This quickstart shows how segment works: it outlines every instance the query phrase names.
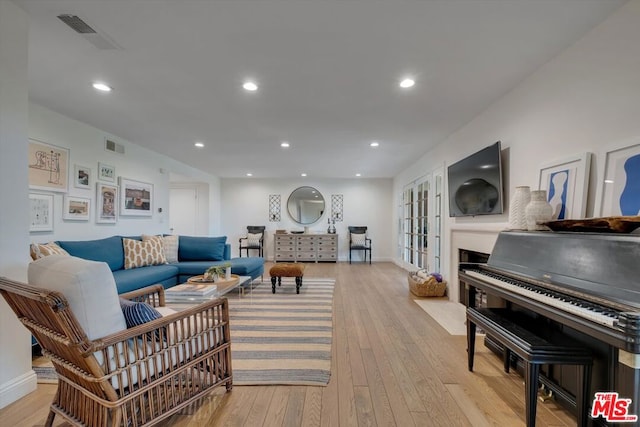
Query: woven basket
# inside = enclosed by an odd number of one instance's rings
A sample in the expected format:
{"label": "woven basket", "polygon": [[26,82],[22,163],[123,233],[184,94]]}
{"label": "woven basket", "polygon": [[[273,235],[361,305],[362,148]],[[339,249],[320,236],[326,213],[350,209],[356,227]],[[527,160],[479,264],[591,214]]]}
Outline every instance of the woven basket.
{"label": "woven basket", "polygon": [[409,288],[412,293],[417,296],[424,297],[440,297],[445,295],[446,288],[447,282],[443,280],[442,282],[437,282],[435,278],[431,278],[423,283],[416,282],[411,275],[408,275]]}

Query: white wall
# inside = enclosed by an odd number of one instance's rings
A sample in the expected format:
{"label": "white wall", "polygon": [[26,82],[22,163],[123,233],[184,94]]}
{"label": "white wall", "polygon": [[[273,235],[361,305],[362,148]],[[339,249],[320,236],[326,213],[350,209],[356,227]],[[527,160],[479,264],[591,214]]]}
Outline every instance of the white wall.
{"label": "white wall", "polygon": [[[28,211],[27,172],[28,95],[27,67],[28,19],[26,13],[10,2],[0,0],[0,199],[2,203],[0,207],[0,275],[16,280],[24,280],[26,276],[26,266],[29,260],[28,245],[28,217],[24,214]],[[36,377],[31,368],[30,335],[17,319],[3,298],[0,299],[0,409],[36,389]]]}
{"label": "white wall", "polygon": [[[390,225],[393,207],[392,198],[392,181],[388,179],[295,179],[291,180],[279,179],[222,179],[222,216],[223,230],[232,246],[233,257],[238,255],[238,239],[246,234],[246,225],[265,225],[267,229],[267,238],[265,256],[272,260],[273,250],[273,235],[276,229],[303,230],[303,226],[299,225],[292,221],[286,210],[287,200],[292,191],[301,186],[312,186],[319,190],[325,200],[326,205],[325,212],[321,219],[310,226],[310,232],[327,232],[327,218],[331,211],[331,194],[343,194],[343,209],[344,221],[335,223],[339,237],[339,260],[348,260],[348,236],[347,225],[368,225],[368,234],[373,242],[372,260],[392,260]],[[269,221],[269,194],[279,194],[281,198],[281,219],[279,223]],[[362,255],[354,253],[354,260]]]}
{"label": "white wall", "polygon": [[[466,125],[453,134],[394,179],[394,198],[398,196],[404,184],[443,163],[448,165],[498,140],[502,140],[506,167],[504,172],[506,192],[509,196],[517,185],[526,185],[537,188],[539,166],[546,162],[588,151],[596,154],[592,169],[587,210],[587,216],[598,215],[594,210],[594,197],[599,180],[597,173],[603,147],[621,141],[637,139],[640,135],[640,1],[633,0],[623,6],[572,46],[547,63],[519,85]],[[480,250],[491,248],[498,230],[506,228],[508,214],[478,218],[449,218],[445,212],[445,245],[443,253],[451,255],[445,261],[444,272],[452,283],[457,283],[457,251],[459,247]],[[457,299],[457,289],[452,289],[453,299]]]}
{"label": "white wall", "polygon": [[[209,185],[209,218],[205,219],[209,227],[208,234],[215,235],[220,233],[219,206],[219,179],[159,154],[78,121],[69,118],[31,102],[29,114],[29,137],[38,140],[70,149],[70,172],[76,163],[91,168],[92,172],[91,189],[76,188],[70,183],[68,195],[91,198],[92,212],[90,221],[71,221],[62,219],[63,194],[57,193],[54,197],[54,232],[31,233],[31,241],[40,242],[54,240],[84,240],[111,236],[116,234],[125,235],[168,233],[170,226],[169,191],[169,176],[174,172]],[[98,161],[115,167],[116,176],[150,183],[154,185],[153,217],[120,216],[116,224],[99,224],[95,223],[96,201],[96,184]],[[117,154],[104,149],[105,136],[125,146],[125,154]],[[158,208],[162,208],[162,213],[158,212]]]}

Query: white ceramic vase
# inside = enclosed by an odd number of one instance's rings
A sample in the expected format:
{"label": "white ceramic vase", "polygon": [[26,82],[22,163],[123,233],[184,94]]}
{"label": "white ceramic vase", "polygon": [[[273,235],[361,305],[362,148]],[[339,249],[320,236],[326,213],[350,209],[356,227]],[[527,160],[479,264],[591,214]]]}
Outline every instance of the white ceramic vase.
{"label": "white ceramic vase", "polygon": [[509,228],[513,230],[527,230],[527,225],[525,210],[531,199],[530,186],[517,186],[509,204]]}
{"label": "white ceramic vase", "polygon": [[548,221],[552,219],[553,209],[547,201],[547,194],[546,190],[540,190],[536,191],[531,191],[531,200],[526,208],[526,218],[527,228],[529,231],[542,230],[546,230],[547,228],[537,223],[540,221]]}

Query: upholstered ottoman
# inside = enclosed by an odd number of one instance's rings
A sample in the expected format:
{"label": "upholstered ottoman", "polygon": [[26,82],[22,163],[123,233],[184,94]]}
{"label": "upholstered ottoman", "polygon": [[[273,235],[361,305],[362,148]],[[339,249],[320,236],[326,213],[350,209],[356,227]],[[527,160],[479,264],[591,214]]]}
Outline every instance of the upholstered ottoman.
{"label": "upholstered ottoman", "polygon": [[294,263],[278,263],[271,267],[269,272],[271,277],[272,288],[272,292],[275,293],[276,291],[276,280],[279,286],[281,286],[281,277],[295,277],[296,289],[296,293],[299,294],[299,290],[302,285],[302,283],[305,266],[304,264]]}

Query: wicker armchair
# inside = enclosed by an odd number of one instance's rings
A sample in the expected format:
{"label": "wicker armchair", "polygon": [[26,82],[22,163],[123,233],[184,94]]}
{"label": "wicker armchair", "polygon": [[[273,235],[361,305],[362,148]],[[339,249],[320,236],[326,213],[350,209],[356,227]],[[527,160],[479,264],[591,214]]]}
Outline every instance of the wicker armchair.
{"label": "wicker armchair", "polygon": [[[89,341],[63,294],[0,278],[0,292],[19,319],[37,339],[46,355],[52,362],[59,377],[58,387],[45,425],[51,426],[57,413],[74,425],[101,426],[145,426],[154,424],[170,416],[209,392],[212,388],[224,384],[229,391],[232,387],[228,301],[224,298],[213,300],[135,327],[97,339]],[[164,289],[160,284],[122,295],[129,299],[146,302],[155,307],[164,306]]]}

